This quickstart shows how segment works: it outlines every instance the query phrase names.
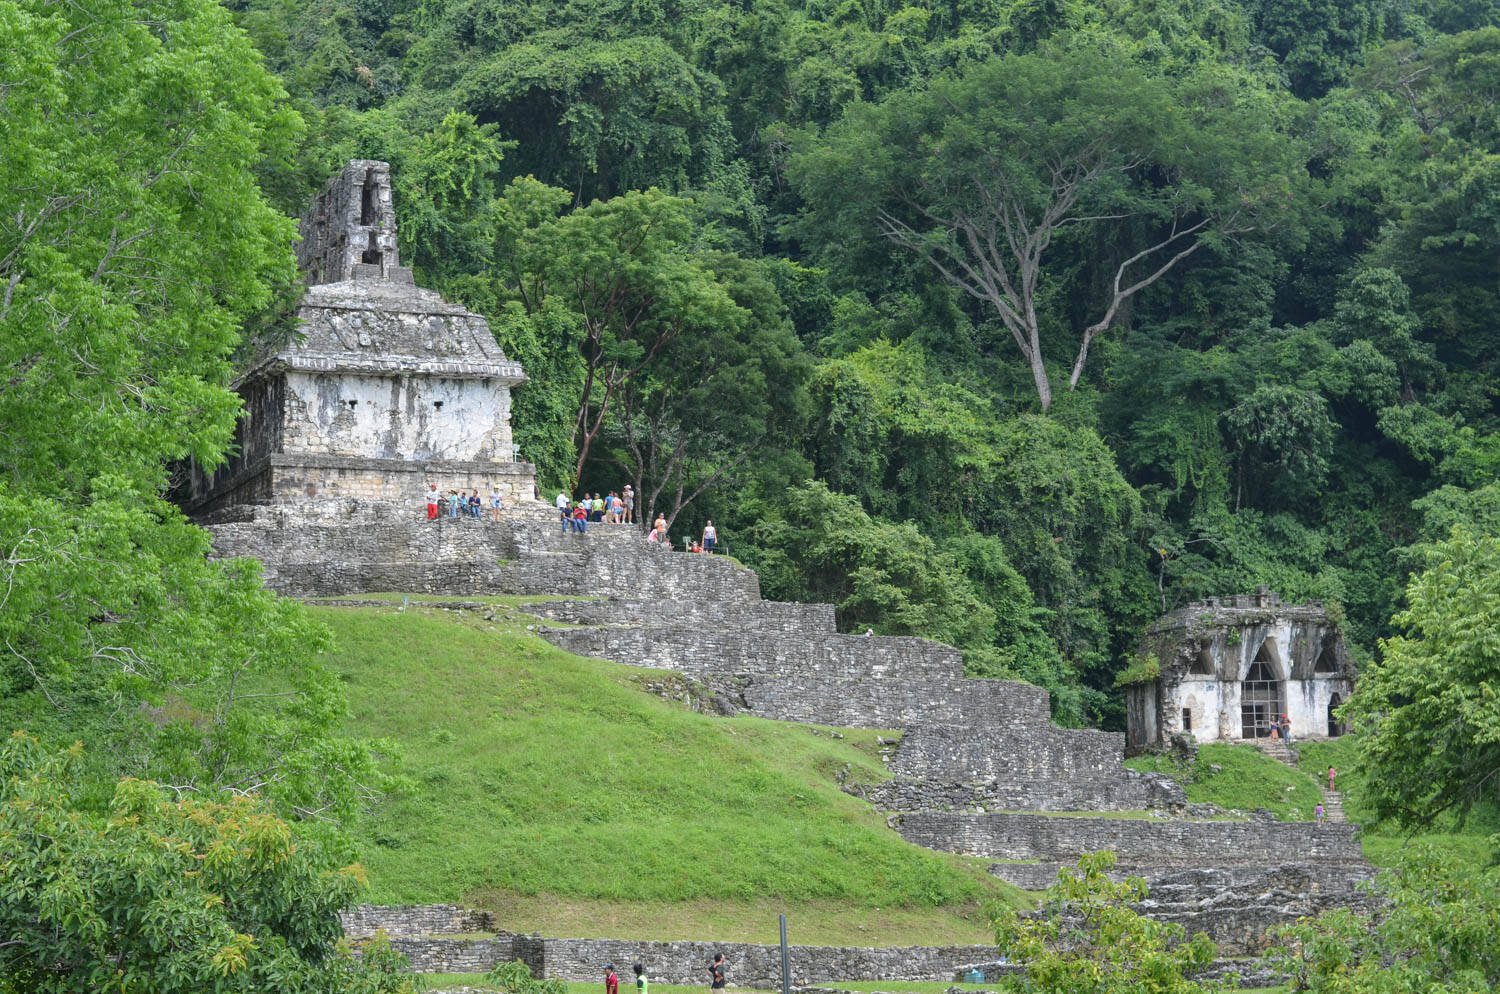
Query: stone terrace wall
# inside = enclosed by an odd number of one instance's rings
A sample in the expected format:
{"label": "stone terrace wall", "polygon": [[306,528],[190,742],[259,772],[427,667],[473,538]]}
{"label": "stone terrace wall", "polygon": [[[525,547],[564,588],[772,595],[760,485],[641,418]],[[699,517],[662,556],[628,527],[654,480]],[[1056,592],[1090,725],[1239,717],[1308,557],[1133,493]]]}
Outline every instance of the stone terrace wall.
{"label": "stone terrace wall", "polygon": [[838,726],[893,729],[917,723],[945,722],[976,723],[988,721],[1019,724],[1037,720],[1036,715],[1047,715],[1047,692],[1038,687],[1006,681],[962,678],[891,680],[829,677],[781,677],[766,675],[715,673],[702,678],[723,703],[735,709],[771,719]]}
{"label": "stone terrace wall", "polygon": [[523,957],[519,955],[515,936],[502,935],[494,938],[478,939],[395,938],[391,940],[392,947],[407,957],[414,973],[483,973],[497,965]]}
{"label": "stone terrace wall", "polygon": [[578,550],[572,553],[529,553],[504,567],[501,593],[571,596],[608,596],[631,599],[736,602],[760,600],[758,576],[722,557],[660,551],[648,552],[615,548],[613,543],[590,545],[590,535],[577,536]]}
{"label": "stone terrace wall", "polygon": [[906,637],[865,638],[856,636],[698,629],[649,627],[644,629],[622,628],[549,629],[541,632],[550,642],[577,654],[605,658],[630,665],[695,672],[775,675],[818,682],[849,677],[914,679],[962,677],[962,655],[955,649],[923,639]]}
{"label": "stone terrace wall", "polygon": [[1184,790],[1168,777],[1125,769],[1121,762],[1123,737],[1114,733],[1058,728],[1039,715],[1032,726],[923,725],[907,729],[890,766],[897,778],[880,786],[872,796],[883,809],[904,811],[943,810],[980,806],[1043,811],[1092,810],[1134,810],[1185,806]]}
{"label": "stone terrace wall", "polygon": [[489,913],[456,905],[436,904],[394,906],[360,905],[341,913],[340,918],[345,935],[352,939],[370,938],[379,930],[384,930],[389,937],[417,937],[438,934],[458,934],[494,931],[494,923]]}
{"label": "stone terrace wall", "polygon": [[583,625],[649,625],[679,628],[695,628],[713,631],[770,631],[788,633],[832,634],[836,631],[833,605],[766,601],[721,603],[695,600],[664,600],[646,601],[611,598],[603,600],[562,601],[529,605],[526,611],[546,620]]}
{"label": "stone terrace wall", "polygon": [[917,812],[900,815],[897,829],[906,840],[937,850],[1000,859],[1071,861],[1088,851],[1113,850],[1124,863],[1199,865],[1252,864],[1274,865],[1311,861],[1359,864],[1363,859],[1354,825],[1269,822],[1206,822],[1160,819],[1107,819],[1018,814],[972,814],[941,812]]}

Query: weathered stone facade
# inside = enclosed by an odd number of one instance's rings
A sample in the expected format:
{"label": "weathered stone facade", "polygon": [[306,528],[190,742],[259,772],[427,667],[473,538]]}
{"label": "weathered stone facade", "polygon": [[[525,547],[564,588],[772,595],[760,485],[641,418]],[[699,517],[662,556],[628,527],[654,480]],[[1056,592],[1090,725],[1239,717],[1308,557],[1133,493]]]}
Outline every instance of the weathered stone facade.
{"label": "weathered stone facade", "polygon": [[1334,711],[1353,691],[1354,668],[1336,622],[1321,604],[1290,605],[1262,587],[1256,594],[1200,601],[1163,617],[1145,635],[1138,653],[1139,662],[1159,670],[1159,675],[1127,687],[1127,743],[1131,753],[1163,748],[1177,735],[1187,735],[1196,741],[1235,741],[1268,735],[1270,722],[1286,713],[1291,723],[1293,740],[1341,735],[1342,729]]}
{"label": "weathered stone facade", "polygon": [[510,423],[511,389],[526,379],[520,365],[506,358],[483,318],[414,285],[410,271],[399,265],[388,165],[361,159],[350,163],[315,199],[303,221],[299,258],[308,287],[297,311],[297,332],[282,346],[257,355],[235,382],[244,404],[233,456],[211,474],[194,467],[179,498],[190,512],[201,516],[231,505],[260,505],[343,499],[416,503],[433,481],[443,490],[500,488],[510,502],[535,503],[533,466],[517,460]]}

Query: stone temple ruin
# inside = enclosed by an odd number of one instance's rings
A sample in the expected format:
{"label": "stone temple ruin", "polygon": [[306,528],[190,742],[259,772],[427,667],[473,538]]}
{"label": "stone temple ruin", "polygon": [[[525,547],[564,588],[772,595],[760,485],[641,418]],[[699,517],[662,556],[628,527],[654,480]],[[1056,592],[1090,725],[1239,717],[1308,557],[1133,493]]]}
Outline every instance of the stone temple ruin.
{"label": "stone temple ruin", "polygon": [[344,498],[415,503],[432,481],[445,490],[501,487],[508,499],[533,500],[534,467],[518,460],[511,433],[511,388],[526,380],[521,367],[504,356],[484,318],[414,285],[412,272],[399,264],[388,164],[358,159],[327,184],[302,221],[297,261],[309,286],[297,310],[297,333],[284,345],[258,354],[234,382],[247,412],[238,425],[234,457],[210,474],[194,469],[181,500],[187,510],[199,515],[234,505],[273,505]]}
{"label": "stone temple ruin", "polygon": [[1190,736],[1194,742],[1251,740],[1267,737],[1272,721],[1285,713],[1291,722],[1293,739],[1336,737],[1345,731],[1335,712],[1353,690],[1354,667],[1336,622],[1320,603],[1286,604],[1262,586],[1255,594],[1213,599],[1195,603],[1164,616],[1145,634],[1139,656],[1159,666],[1159,676],[1127,687],[1127,747],[1132,753],[1165,748],[1176,735]]}
{"label": "stone temple ruin", "polygon": [[[249,410],[236,460],[213,475],[197,474],[183,503],[211,531],[216,555],[257,557],[269,586],[291,597],[353,597],[374,592],[441,593],[443,609],[491,611],[471,594],[527,594],[539,635],[566,649],[635,667],[641,689],[722,716],[880,729],[889,735],[888,780],[841,785],[885,814],[889,827],[915,845],[989,860],[992,875],[1038,891],[1083,853],[1108,848],[1119,853],[1121,871],[1145,876],[1152,890],[1142,912],[1212,936],[1225,956],[1249,956],[1266,948],[1269,927],[1360,899],[1355,887],[1371,875],[1353,825],[1272,821],[1190,805],[1174,780],[1124,767],[1125,735],[1053,726],[1046,690],[1020,682],[967,678],[959,651],[923,639],[855,636],[838,632],[833,606],[765,601],[755,573],[726,558],[650,549],[634,527],[592,528],[586,537],[560,535],[549,505],[532,498],[532,469],[511,450],[509,391],[523,376],[499,351],[482,319],[415,286],[397,260],[387,166],[355,161],[316,199],[305,225],[301,261],[310,285],[299,313],[307,336],[256,360],[237,383]],[[1335,627],[1320,608],[1283,606],[1262,595],[1179,611],[1153,630],[1163,679],[1132,691],[1133,732],[1146,742],[1178,730],[1186,706],[1192,730],[1243,732],[1232,720],[1244,703],[1289,711],[1304,729],[1348,688],[1349,665]],[[641,943],[615,939],[542,939],[498,921],[479,929],[462,910],[370,908],[345,922],[352,937],[383,928],[421,971],[478,972],[519,957],[539,976],[596,981],[600,962],[646,958],[656,978],[695,982],[714,943]],[[793,948],[792,971],[797,983],[867,979],[944,980],[996,953],[990,946],[916,950]],[[425,519],[420,496],[428,481],[467,489],[509,482],[514,497],[500,520]],[[732,947],[737,980],[780,978],[773,947]]]}

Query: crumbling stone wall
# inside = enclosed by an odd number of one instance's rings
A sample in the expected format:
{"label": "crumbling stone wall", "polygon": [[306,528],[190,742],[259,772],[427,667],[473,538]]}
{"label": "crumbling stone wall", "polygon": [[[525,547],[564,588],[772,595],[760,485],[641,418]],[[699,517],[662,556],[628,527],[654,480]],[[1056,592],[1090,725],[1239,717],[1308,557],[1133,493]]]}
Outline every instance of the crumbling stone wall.
{"label": "crumbling stone wall", "polygon": [[451,904],[384,906],[366,904],[347,909],[339,915],[345,935],[351,939],[366,939],[383,930],[390,938],[423,937],[433,935],[460,935],[469,933],[494,932],[493,918],[488,912]]}
{"label": "crumbling stone wall", "polygon": [[1197,865],[1254,864],[1272,866],[1295,862],[1317,862],[1364,865],[1355,825],[1288,822],[1191,821],[1172,819],[1115,819],[1008,813],[979,814],[927,811],[899,815],[896,828],[907,841],[937,850],[998,859],[1073,861],[1085,853],[1112,849],[1123,862],[1156,865]]}
{"label": "crumbling stone wall", "polygon": [[833,605],[764,601],[665,600],[649,601],[611,598],[594,600],[570,600],[530,605],[527,611],[541,618],[569,624],[592,626],[659,626],[731,632],[764,631],[791,633],[833,634],[836,627]]}
{"label": "crumbling stone wall", "polygon": [[819,675],[795,677],[761,674],[706,673],[702,679],[730,709],[776,720],[865,728],[896,729],[919,723],[986,721],[1025,721],[1036,715],[1039,700],[1042,715],[1047,713],[1047,692],[1033,686],[1006,681],[956,678],[931,678],[871,679],[855,675],[843,676]]}
{"label": "crumbling stone wall", "polygon": [[309,284],[315,285],[352,279],[361,267],[372,267],[377,274],[390,275],[400,268],[389,167],[387,163],[371,160],[354,160],[328,182],[304,214],[299,227],[300,240],[297,245],[298,264]]}
{"label": "crumbling stone wall", "polygon": [[833,634],[757,632],[653,627],[642,628],[544,629],[546,639],[576,654],[604,658],[631,665],[696,672],[720,672],[740,674],[771,674],[817,680],[824,677],[898,678],[902,679],[953,678],[962,676],[962,654],[951,648],[925,639],[898,637],[870,639]]}

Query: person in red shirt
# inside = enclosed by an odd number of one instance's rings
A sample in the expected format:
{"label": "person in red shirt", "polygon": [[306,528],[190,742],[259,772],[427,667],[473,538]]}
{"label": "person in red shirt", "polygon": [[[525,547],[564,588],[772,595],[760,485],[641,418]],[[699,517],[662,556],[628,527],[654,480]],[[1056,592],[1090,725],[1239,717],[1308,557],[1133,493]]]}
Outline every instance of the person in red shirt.
{"label": "person in red shirt", "polygon": [[605,968],[606,972],[605,982],[606,994],[619,994],[619,987],[618,978],[615,972],[615,968],[613,964],[607,964]]}

